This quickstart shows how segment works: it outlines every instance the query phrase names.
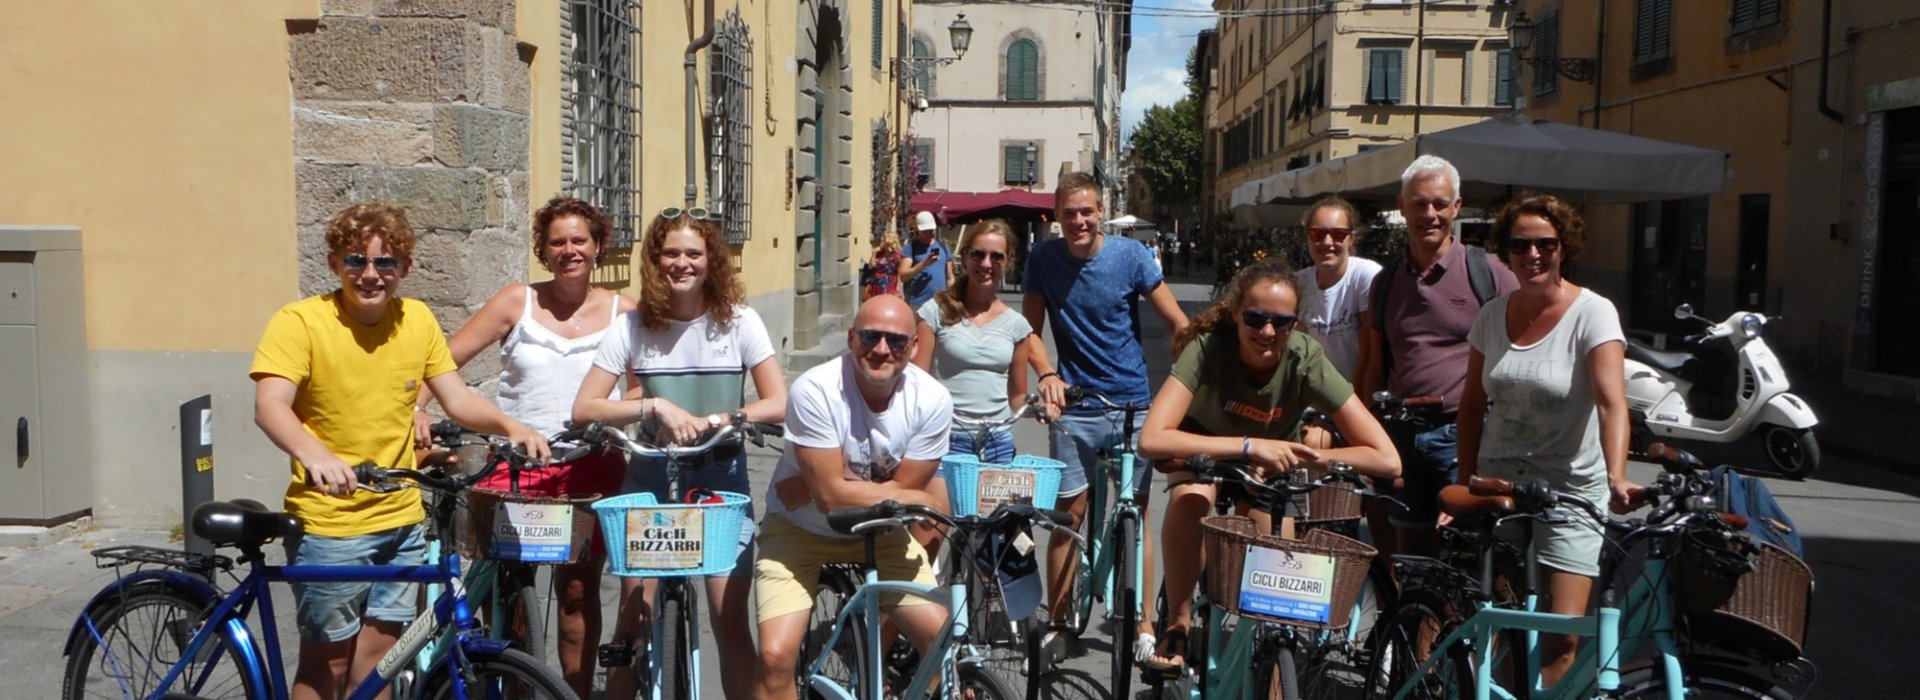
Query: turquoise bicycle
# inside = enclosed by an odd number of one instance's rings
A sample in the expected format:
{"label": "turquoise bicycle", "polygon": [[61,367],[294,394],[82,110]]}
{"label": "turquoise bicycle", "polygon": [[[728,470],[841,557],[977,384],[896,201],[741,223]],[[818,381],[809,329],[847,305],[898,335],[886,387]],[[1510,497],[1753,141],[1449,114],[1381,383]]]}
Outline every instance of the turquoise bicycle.
{"label": "turquoise bicycle", "polygon": [[[1542,480],[1515,482],[1477,477],[1468,485],[1450,485],[1441,492],[1442,509],[1456,518],[1482,522],[1477,578],[1434,560],[1399,559],[1404,587],[1372,672],[1379,698],[1667,698],[1793,698],[1804,692],[1814,676],[1811,662],[1797,658],[1813,581],[1804,564],[1770,545],[1754,545],[1743,532],[1745,518],[1718,510],[1709,484],[1695,473],[1698,460],[1658,446],[1648,452],[1666,471],[1647,491],[1657,505],[1645,520],[1616,520],[1582,497],[1557,492]],[[1555,505],[1570,506],[1613,535],[1618,553],[1603,560],[1601,582],[1615,582],[1629,547],[1645,540],[1648,554],[1622,601],[1609,585],[1594,615],[1574,616],[1538,611],[1538,568],[1532,543],[1525,546],[1524,579],[1513,608],[1496,604],[1494,527],[1503,520],[1555,518]],[[1690,608],[1680,582],[1710,570],[1736,581],[1754,566],[1763,569],[1771,596],[1793,598],[1783,609],[1799,611],[1800,620],[1776,618],[1733,645],[1703,643],[1690,632],[1708,627],[1710,612]],[[1541,686],[1539,634],[1579,635],[1585,639],[1569,672],[1553,687]],[[1630,656],[1644,647],[1652,649],[1650,662],[1629,666]],[[1495,683],[1500,668],[1508,670],[1507,684]],[[1470,606],[1474,612],[1462,622],[1460,613]]]}

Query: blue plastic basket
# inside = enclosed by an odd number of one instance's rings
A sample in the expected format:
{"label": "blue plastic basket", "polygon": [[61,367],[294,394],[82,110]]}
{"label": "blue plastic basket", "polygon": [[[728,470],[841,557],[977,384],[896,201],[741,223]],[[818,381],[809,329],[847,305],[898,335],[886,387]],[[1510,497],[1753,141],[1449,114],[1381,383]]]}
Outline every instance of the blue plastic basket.
{"label": "blue plastic basket", "polygon": [[[1010,489],[1023,496],[1028,492],[1028,486],[1019,474],[1030,475],[1031,504],[1038,508],[1050,509],[1054,507],[1065,464],[1057,460],[1029,455],[1016,455],[1009,464],[984,463],[971,455],[951,455],[943,458],[941,468],[947,480],[950,503],[954,517],[964,517],[980,514],[982,474],[986,475],[990,490]],[[989,498],[996,498],[998,494],[988,493]]]}
{"label": "blue plastic basket", "polygon": [[[615,575],[629,577],[708,576],[726,573],[733,569],[742,549],[742,529],[751,525],[748,513],[752,499],[747,495],[730,492],[713,492],[724,502],[704,504],[658,504],[651,493],[635,493],[603,499],[593,504],[607,541],[609,571]],[[695,510],[702,521],[698,538],[687,532],[684,537],[630,537],[629,514],[638,513],[655,521],[641,524],[668,533],[691,528],[675,527],[691,518]],[[684,549],[649,550],[648,547],[668,547],[677,542],[688,550],[696,539],[700,544],[697,559]],[[635,555],[630,563],[629,553]]]}

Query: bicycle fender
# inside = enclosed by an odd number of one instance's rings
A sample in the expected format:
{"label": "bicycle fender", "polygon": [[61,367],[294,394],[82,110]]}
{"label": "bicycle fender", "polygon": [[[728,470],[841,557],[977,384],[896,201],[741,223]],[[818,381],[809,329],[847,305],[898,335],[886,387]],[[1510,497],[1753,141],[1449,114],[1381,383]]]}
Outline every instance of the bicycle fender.
{"label": "bicycle fender", "polygon": [[63,645],[63,657],[71,654],[79,641],[87,634],[87,621],[124,596],[130,595],[139,588],[157,587],[182,593],[210,608],[218,604],[222,597],[209,583],[197,576],[173,569],[146,569],[115,580],[95,594],[83,609],[83,613],[75,620]]}
{"label": "bicycle fender", "polygon": [[[482,637],[469,637],[459,641],[464,657],[471,658],[498,657],[512,645],[508,640]],[[434,689],[449,681],[456,654],[445,652],[435,664],[431,673],[425,676],[419,687],[425,689]]]}

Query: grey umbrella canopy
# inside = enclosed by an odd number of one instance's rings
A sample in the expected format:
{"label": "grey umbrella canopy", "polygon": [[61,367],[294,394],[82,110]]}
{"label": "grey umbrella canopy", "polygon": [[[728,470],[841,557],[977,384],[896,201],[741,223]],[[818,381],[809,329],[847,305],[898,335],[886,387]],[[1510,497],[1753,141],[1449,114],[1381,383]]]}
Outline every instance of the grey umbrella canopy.
{"label": "grey umbrella canopy", "polygon": [[1463,196],[1471,206],[1491,203],[1523,190],[1552,192],[1584,204],[1626,203],[1684,198],[1718,193],[1725,186],[1725,152],[1630,135],[1561,124],[1508,114],[1465,126],[1421,135],[1396,145],[1250,181],[1233,190],[1234,207],[1279,203],[1302,203],[1331,193],[1364,200],[1391,200],[1399,193],[1399,176],[1417,156],[1431,154],[1450,160],[1461,173]]}

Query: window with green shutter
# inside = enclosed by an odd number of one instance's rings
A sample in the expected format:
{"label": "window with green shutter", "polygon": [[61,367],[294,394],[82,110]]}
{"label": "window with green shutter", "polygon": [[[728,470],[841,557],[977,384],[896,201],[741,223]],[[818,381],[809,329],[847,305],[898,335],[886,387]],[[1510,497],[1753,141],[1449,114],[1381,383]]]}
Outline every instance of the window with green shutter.
{"label": "window with green shutter", "polygon": [[1003,146],[1003,182],[1009,184],[1027,184],[1031,179],[1028,175],[1025,160],[1025,144],[1009,144]]}
{"label": "window with green shutter", "polygon": [[1558,63],[1560,15],[1558,11],[1549,13],[1536,23],[1532,62],[1537,68],[1532,71],[1532,95],[1545,95],[1557,91],[1558,74],[1556,68]]}
{"label": "window with green shutter", "polygon": [[1499,106],[1509,106],[1513,104],[1514,98],[1514,63],[1512,53],[1508,51],[1499,51],[1495,53],[1493,82],[1494,86],[1493,95],[1493,104]]}
{"label": "window with green shutter", "polygon": [[872,20],[871,25],[872,36],[871,41],[872,65],[875,69],[882,67],[884,55],[884,5],[883,0],[871,0],[871,7]]}
{"label": "window with green shutter", "polygon": [[[931,70],[925,70],[914,76],[911,82],[911,89],[914,94],[924,97],[931,97]],[[930,46],[921,37],[914,37],[910,43],[911,56],[916,59],[925,59],[933,57]],[[927,61],[916,61],[915,66],[928,66]]]}
{"label": "window with green shutter", "polygon": [[1672,0],[1638,0],[1635,10],[1635,20],[1633,44],[1633,64],[1639,65],[1665,59],[1671,57]]}
{"label": "window with green shutter", "polygon": [[1736,34],[1776,24],[1781,21],[1781,0],[1729,0],[1729,34]]}
{"label": "window with green shutter", "polygon": [[1010,101],[1036,101],[1040,99],[1039,72],[1039,62],[1037,45],[1030,39],[1019,39],[1009,45],[1006,58],[1006,99]]}
{"label": "window with green shutter", "polygon": [[1405,49],[1397,48],[1375,48],[1368,51],[1367,103],[1372,104],[1397,104],[1403,101],[1402,83]]}

